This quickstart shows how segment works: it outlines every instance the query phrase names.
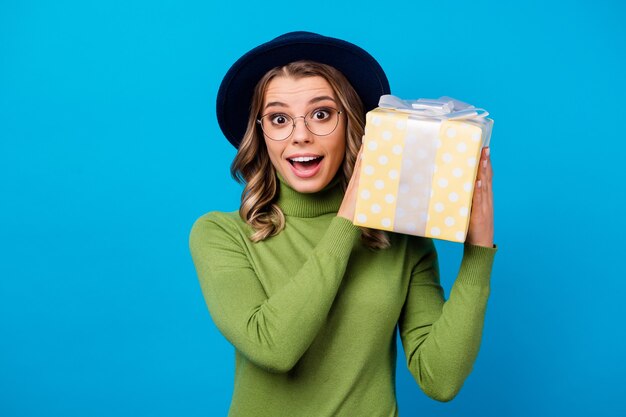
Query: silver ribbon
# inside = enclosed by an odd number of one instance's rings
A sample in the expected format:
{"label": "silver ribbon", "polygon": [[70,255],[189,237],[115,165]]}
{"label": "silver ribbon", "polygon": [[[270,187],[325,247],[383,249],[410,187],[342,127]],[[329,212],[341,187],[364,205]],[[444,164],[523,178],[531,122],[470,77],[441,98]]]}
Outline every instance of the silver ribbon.
{"label": "silver ribbon", "polygon": [[397,111],[406,112],[419,117],[456,120],[484,118],[490,114],[482,108],[477,108],[471,105],[444,95],[438,99],[427,99],[421,98],[417,100],[404,100],[392,95],[382,95],[379,100],[379,107],[396,110]]}

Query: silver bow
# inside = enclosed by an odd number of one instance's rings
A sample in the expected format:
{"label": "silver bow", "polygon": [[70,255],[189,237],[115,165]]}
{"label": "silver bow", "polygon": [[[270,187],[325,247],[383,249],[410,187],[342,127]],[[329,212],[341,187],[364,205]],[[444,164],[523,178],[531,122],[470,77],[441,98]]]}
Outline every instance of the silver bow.
{"label": "silver bow", "polygon": [[379,101],[379,107],[383,108],[392,109],[423,117],[446,119],[473,119],[486,117],[489,113],[485,110],[446,96],[443,96],[438,99],[427,99],[421,98],[417,100],[404,100],[392,95],[382,95]]}

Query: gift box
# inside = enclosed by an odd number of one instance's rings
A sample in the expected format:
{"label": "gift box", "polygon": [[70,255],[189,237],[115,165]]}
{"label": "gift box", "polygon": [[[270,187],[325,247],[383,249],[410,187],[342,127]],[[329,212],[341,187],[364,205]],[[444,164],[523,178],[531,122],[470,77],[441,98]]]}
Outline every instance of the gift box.
{"label": "gift box", "polygon": [[361,168],[354,221],[354,225],[458,242],[464,242],[467,234],[474,186],[482,148],[489,144],[493,123],[486,111],[448,97],[407,101],[389,95],[380,97],[379,107],[367,113]]}

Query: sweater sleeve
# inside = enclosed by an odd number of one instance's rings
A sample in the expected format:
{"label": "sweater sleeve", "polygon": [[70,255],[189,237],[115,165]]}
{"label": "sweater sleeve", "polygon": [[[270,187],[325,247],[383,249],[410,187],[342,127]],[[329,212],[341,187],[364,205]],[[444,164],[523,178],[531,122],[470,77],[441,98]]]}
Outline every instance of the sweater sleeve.
{"label": "sweater sleeve", "polygon": [[326,232],[297,273],[279,290],[270,297],[266,294],[248,258],[240,236],[223,220],[210,213],[195,221],[190,234],[190,250],[209,311],[216,325],[223,335],[247,358],[258,365],[274,372],[286,372],[294,366],[312,342],[325,320],[343,277],[352,248],[360,233],[359,229],[346,219],[337,217],[332,220]]}
{"label": "sweater sleeve", "polygon": [[490,289],[489,284],[492,265],[496,249],[474,246],[466,244],[459,272],[447,302],[440,284],[437,256],[433,243],[429,241],[430,248],[425,256],[413,269],[408,293],[399,323],[400,334],[406,357],[408,368],[424,392],[430,397],[439,401],[449,401],[456,396],[470,372],[477,356],[480,345],[487,302]]}

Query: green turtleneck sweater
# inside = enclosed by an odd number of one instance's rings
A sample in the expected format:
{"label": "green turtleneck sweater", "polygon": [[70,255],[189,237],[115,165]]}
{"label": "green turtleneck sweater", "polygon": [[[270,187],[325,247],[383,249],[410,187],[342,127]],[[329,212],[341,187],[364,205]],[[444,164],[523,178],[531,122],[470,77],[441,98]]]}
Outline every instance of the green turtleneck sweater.
{"label": "green turtleneck sweater", "polygon": [[287,227],[279,234],[256,244],[249,240],[252,230],[236,213],[209,212],[194,222],[190,235],[190,249],[208,309],[218,329],[235,347],[235,383],[229,416],[348,416],[398,416],[395,394],[396,324],[399,330],[409,369],[424,392],[435,400],[448,401],[456,395],[470,371],[478,352],[489,290],[490,275],[495,249],[466,245],[459,273],[446,302],[439,278],[436,252],[431,239],[391,233],[391,248],[374,251],[360,244],[360,229],[344,218],[335,216],[344,195],[336,179],[322,191],[312,194],[300,194],[281,181],[278,203],[285,215]]}

